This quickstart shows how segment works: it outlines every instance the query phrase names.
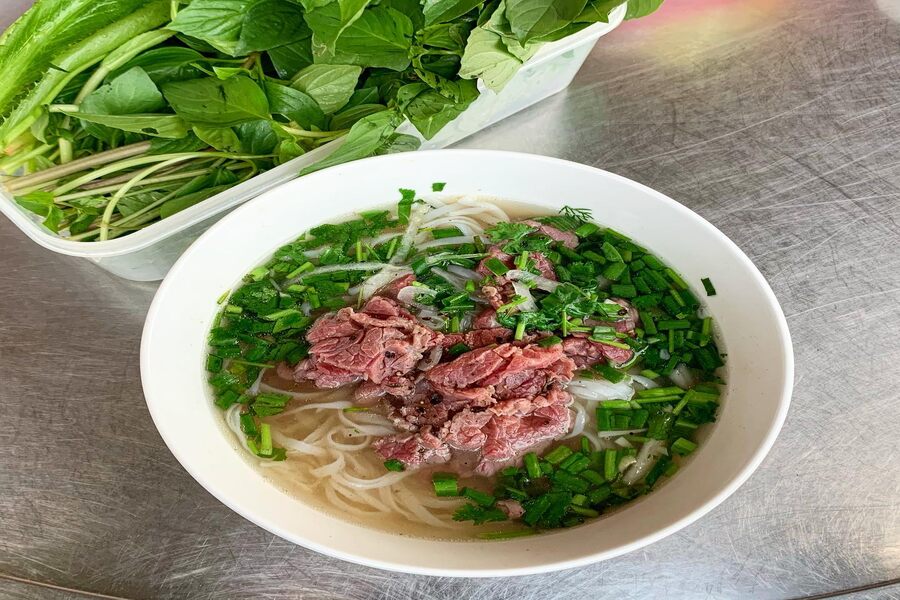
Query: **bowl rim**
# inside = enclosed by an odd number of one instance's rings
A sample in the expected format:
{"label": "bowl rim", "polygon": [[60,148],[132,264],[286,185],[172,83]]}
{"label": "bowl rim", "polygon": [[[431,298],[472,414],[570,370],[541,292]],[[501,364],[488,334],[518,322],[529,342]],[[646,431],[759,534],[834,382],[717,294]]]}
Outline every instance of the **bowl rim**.
{"label": "bowl rim", "polygon": [[[245,203],[216,223],[193,243],[177,260],[159,287],[149,308],[142,333],[140,357],[141,377],[146,403],[152,419],[166,445],[184,469],[208,492],[236,513],[260,527],[286,540],[326,555],[360,565],[398,572],[434,576],[463,577],[492,577],[537,574],[583,566],[619,556],[658,541],[693,523],[723,502],[750,478],[770,451],[784,424],[790,405],[795,373],[793,347],[787,322],[782,309],[768,282],[746,254],[727,236],[700,215],[666,195],[631,179],[594,167],[562,159],[523,152],[465,149],[442,149],[416,152],[417,156],[449,154],[471,156],[474,160],[488,161],[493,157],[529,160],[581,170],[596,172],[652,196],[707,230],[721,243],[728,247],[747,270],[754,283],[765,297],[774,316],[772,320],[783,355],[782,369],[784,374],[780,387],[777,409],[766,434],[741,470],[706,501],[669,525],[611,549],[570,559],[542,562],[533,566],[477,569],[450,567],[425,567],[413,566],[386,559],[375,559],[341,551],[286,530],[265,515],[242,510],[181,452],[173,433],[164,425],[160,407],[150,399],[150,348],[153,329],[163,310],[163,303],[172,282],[198,249],[222,224],[241,219],[244,214],[254,210],[257,203],[283,187],[278,186]],[[390,162],[404,155],[393,154],[373,157],[335,166],[307,175],[303,179],[328,177],[333,171],[368,162]]]}

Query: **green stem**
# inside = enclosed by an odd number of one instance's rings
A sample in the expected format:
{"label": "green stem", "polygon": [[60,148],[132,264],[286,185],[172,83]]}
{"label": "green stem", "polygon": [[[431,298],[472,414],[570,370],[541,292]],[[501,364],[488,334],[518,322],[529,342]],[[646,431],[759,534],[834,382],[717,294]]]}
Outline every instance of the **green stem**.
{"label": "green stem", "polygon": [[77,172],[126,158],[145,153],[150,147],[150,141],[145,141],[75,160],[67,164],[49,168],[26,176],[18,177],[7,185],[7,189],[11,192],[19,192],[24,189],[40,184],[48,183]]}
{"label": "green stem", "polygon": [[119,200],[135,185],[153,173],[173,164],[191,159],[191,156],[187,156],[177,156],[151,166],[141,171],[136,175],[116,192],[107,204],[101,219],[99,237],[101,241],[108,240],[109,228],[112,215]]}
{"label": "green stem", "polygon": [[[0,170],[10,174],[32,159],[43,154],[54,147],[52,144],[43,144],[27,152],[14,155],[0,161]],[[12,179],[13,175],[7,175]]]}
{"label": "green stem", "polygon": [[[146,179],[141,182],[141,187],[176,181],[184,179],[190,179],[205,174],[209,171],[208,167],[203,169],[197,169]],[[61,196],[57,196],[54,200],[58,203],[64,203],[70,200],[86,197],[101,195],[116,191],[121,186],[118,183],[110,185],[106,185],[102,187],[94,187],[79,192],[75,192]],[[234,170],[240,167],[240,165],[228,165],[225,169]]]}
{"label": "green stem", "polygon": [[58,143],[60,155],[60,164],[66,164],[72,162],[73,158],[73,147],[71,141],[65,138],[61,137],[58,139]]}
{"label": "green stem", "polygon": [[189,152],[187,153],[177,153],[162,155],[151,155],[132,158],[108,165],[70,181],[60,186],[55,190],[55,194],[63,194],[80,187],[89,182],[114,172],[120,171],[151,163],[166,162],[168,166],[170,160],[180,161],[195,158],[209,158],[222,157],[236,159],[245,159],[250,160],[254,159],[271,158],[271,155],[235,155],[222,152]]}
{"label": "green stem", "polygon": [[108,55],[100,64],[79,92],[74,101],[75,111],[89,94],[97,89],[109,74],[125,64],[143,51],[157,46],[174,35],[174,31],[161,29],[143,33],[125,43],[119,48]]}

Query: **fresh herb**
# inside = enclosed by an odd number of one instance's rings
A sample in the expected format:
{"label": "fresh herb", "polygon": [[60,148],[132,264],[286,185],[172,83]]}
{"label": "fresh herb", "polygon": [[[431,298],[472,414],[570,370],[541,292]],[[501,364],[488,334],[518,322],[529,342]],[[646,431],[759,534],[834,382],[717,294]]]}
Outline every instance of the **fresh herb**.
{"label": "fresh herb", "polygon": [[[20,206],[40,216],[46,229],[75,241],[109,240],[137,231],[329,142],[343,138],[342,145],[303,173],[367,156],[416,149],[421,138],[397,132],[407,119],[423,138],[431,138],[466,109],[479,95],[476,77],[497,92],[543,44],[575,33],[597,22],[605,22],[622,0],[589,4],[536,0],[400,3],[270,0],[194,0],[190,3],[125,0],[39,0],[6,32],[0,52],[5,78],[0,94],[0,172],[17,176],[4,182]],[[628,18],[650,13],[661,0],[630,0]],[[579,209],[564,209],[562,217],[580,223],[588,217]]]}
{"label": "fresh herb", "polygon": [[405,470],[405,465],[400,461],[396,459],[391,459],[384,461],[384,466],[388,471],[397,472],[401,472]]}
{"label": "fresh herb", "polygon": [[707,295],[708,296],[716,296],[716,290],[714,286],[709,278],[702,278],[701,281]]}

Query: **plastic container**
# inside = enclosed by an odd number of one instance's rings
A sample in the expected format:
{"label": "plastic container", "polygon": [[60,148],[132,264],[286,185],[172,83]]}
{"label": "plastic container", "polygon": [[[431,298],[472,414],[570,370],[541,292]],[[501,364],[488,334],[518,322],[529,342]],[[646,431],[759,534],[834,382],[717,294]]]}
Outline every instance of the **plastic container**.
{"label": "plastic container", "polygon": [[[6,192],[0,189],[0,210],[29,237],[39,244],[57,253],[84,258],[120,277],[131,280],[150,281],[162,279],[179,256],[197,237],[216,221],[242,203],[274,187],[297,177],[299,171],[326,156],[342,142],[337,140],[270,170],[168,218],[124,237],[100,242],[76,242],[55,236],[42,227],[39,218],[18,206]],[[624,4],[610,13],[610,23],[597,23],[571,36],[545,46],[519,70],[499,94],[489,90],[479,82],[481,94],[459,117],[447,125],[432,140],[423,140],[421,149],[439,149],[456,142],[560,91],[569,85],[600,37],[612,30],[622,22],[626,8]],[[400,126],[404,133],[418,135],[410,123]]]}

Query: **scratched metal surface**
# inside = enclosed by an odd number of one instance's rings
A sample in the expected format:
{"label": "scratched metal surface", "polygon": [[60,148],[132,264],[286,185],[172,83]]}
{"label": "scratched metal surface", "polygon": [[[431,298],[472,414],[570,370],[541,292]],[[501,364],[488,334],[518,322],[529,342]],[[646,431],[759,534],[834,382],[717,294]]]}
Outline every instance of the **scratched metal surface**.
{"label": "scratched metal surface", "polygon": [[[249,524],[213,499],[181,469],[158,437],[143,402],[138,371],[139,331],[156,285],[123,282],[88,264],[39,249],[5,220],[0,221],[0,411],[0,574],[128,598],[313,598],[317,599],[570,598],[786,598],[832,592],[900,577],[900,400],[896,391],[900,375],[900,119],[900,5],[899,1],[670,0],[656,17],[625,25],[603,40],[569,90],[466,141],[463,146],[531,151],[596,165],[653,186],[699,212],[738,243],[768,277],[789,318],[797,359],[796,391],[788,421],[770,456],[746,485],[700,522],[644,550],[591,567],[540,576],[476,581],[396,575],[343,563],[289,544]],[[55,598],[57,593],[0,580],[0,598]],[[26,2],[5,0],[0,8],[4,23]],[[859,598],[895,597],[896,587],[860,593]]]}

